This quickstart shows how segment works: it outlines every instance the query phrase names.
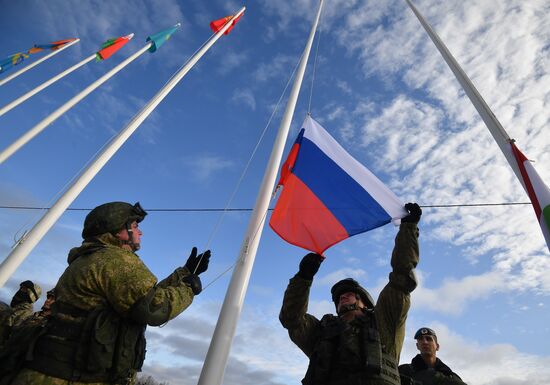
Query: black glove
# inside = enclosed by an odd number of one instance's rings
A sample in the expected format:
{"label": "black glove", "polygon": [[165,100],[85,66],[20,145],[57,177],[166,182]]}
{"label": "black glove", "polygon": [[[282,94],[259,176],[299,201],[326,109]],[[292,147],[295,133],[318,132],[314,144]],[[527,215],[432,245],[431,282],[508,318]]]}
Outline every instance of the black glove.
{"label": "black glove", "polygon": [[209,261],[211,254],[210,249],[201,254],[197,255],[197,248],[193,247],[192,251],[185,265],[185,266],[192,274],[196,274],[198,275],[206,271],[208,267]]}
{"label": "black glove", "polygon": [[418,204],[416,203],[408,203],[404,205],[405,209],[405,210],[409,212],[409,215],[401,219],[402,224],[403,223],[413,223],[418,224],[419,221],[422,214],[422,210]]}
{"label": "black glove", "polygon": [[299,267],[299,271],[297,275],[304,279],[308,280],[312,280],[314,276],[320,268],[320,265],[324,258],[320,255],[315,253],[310,253],[304,256],[300,263]]}
{"label": "black glove", "polygon": [[186,276],[181,280],[185,283],[189,285],[195,295],[198,295],[202,290],[202,284],[200,279],[198,275],[194,274],[191,274]]}

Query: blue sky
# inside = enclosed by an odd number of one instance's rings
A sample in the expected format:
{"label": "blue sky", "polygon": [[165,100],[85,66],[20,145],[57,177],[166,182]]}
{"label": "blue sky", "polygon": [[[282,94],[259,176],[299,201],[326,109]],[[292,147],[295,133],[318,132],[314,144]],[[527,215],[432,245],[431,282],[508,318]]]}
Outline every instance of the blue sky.
{"label": "blue sky", "polygon": [[[378,176],[404,201],[415,201],[422,205],[512,202],[527,202],[526,196],[489,133],[452,74],[404,1],[327,1],[322,21],[311,114],[354,156]],[[143,55],[44,131],[0,167],[0,205],[48,206],[69,181],[110,137],[120,130],[210,35],[208,22],[236,11],[244,4],[233,1],[15,1],[0,0],[3,57],[29,48],[34,44],[78,36],[81,42],[0,88],[0,99],[4,104],[96,51],[106,38],[135,33],[134,39],[109,60],[85,66],[0,118],[0,147],[5,147],[83,88],[143,46],[146,36],[181,21],[182,27],[157,53]],[[247,12],[229,36],[224,36],[159,106],[75,201],[72,207],[89,208],[111,200],[138,201],[146,208],[224,208],[303,50],[317,4],[316,0],[260,0],[246,4]],[[425,209],[421,224],[420,287],[413,293],[402,362],[408,362],[415,353],[413,332],[423,325],[435,328],[441,344],[440,357],[469,383],[484,385],[550,384],[549,318],[550,258],[531,206],[498,207]],[[550,179],[550,141],[548,133],[550,93],[548,1],[501,0],[494,2],[417,0],[415,4],[439,34],[502,123],[548,184]],[[285,243],[265,227],[226,374],[225,384],[296,384],[307,368],[307,358],[291,343],[277,318],[284,289],[305,251]],[[185,262],[192,246],[212,248],[211,268],[202,276],[207,284],[235,262],[250,213],[228,213],[213,235],[220,213],[178,212],[152,212],[141,226],[144,232],[141,258],[160,279]],[[172,384],[195,385],[231,274],[226,274],[209,286],[183,314],[162,328],[149,328],[145,373]],[[376,298],[387,279],[395,227],[388,225],[331,247],[313,285],[309,311],[319,316],[333,310],[328,290],[340,277],[357,277]],[[49,290],[65,267],[68,249],[79,244],[84,212],[66,212],[0,292],[0,299],[8,301],[20,280],[33,279]],[[274,118],[230,207],[252,208],[280,119],[283,103]],[[0,209],[0,255],[7,255],[17,231],[31,228],[41,214],[37,212]],[[310,60],[287,145],[292,142],[307,112],[314,60]]]}

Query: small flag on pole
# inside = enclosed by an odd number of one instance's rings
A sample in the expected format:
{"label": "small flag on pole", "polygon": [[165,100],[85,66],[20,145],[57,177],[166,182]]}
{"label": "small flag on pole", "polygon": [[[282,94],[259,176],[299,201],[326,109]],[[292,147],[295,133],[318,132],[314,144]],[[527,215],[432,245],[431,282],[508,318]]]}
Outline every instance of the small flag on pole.
{"label": "small flag on pole", "polygon": [[289,243],[320,254],[333,245],[351,236],[376,228],[407,215],[402,202],[373,174],[343,149],[333,137],[318,123],[308,116],[282,168],[279,184],[283,186],[283,190],[278,200],[270,220],[270,225],[275,232]]}
{"label": "small flag on pole", "polygon": [[[211,30],[215,33],[219,32],[226,24],[228,22],[234,17],[232,16],[226,16],[226,17],[213,21],[210,24]],[[227,35],[233,28],[238,21],[239,21],[243,14],[241,14],[233,20],[231,25],[224,33],[224,35]]]}
{"label": "small flag on pole", "polygon": [[550,251],[550,190],[542,180],[529,160],[525,156],[515,145],[512,141],[510,144],[512,152],[516,160],[519,167],[525,188],[532,203],[538,221],[540,225],[548,247]]}
{"label": "small flag on pole", "polygon": [[29,55],[22,53],[18,53],[11,55],[7,58],[0,60],[0,73],[2,73],[6,71],[12,67],[20,63],[29,57]]}
{"label": "small flag on pole", "polygon": [[149,52],[153,53],[169,39],[175,31],[181,27],[181,23],[177,23],[176,25],[167,29],[152,35],[148,36],[146,40],[147,42],[151,41],[152,43],[151,47],[149,48]]}
{"label": "small flag on pole", "polygon": [[30,49],[28,51],[29,54],[33,54],[39,52],[43,50],[50,50],[55,51],[59,49],[66,44],[67,44],[77,39],[75,38],[69,38],[71,39],[66,39],[53,42],[46,44],[41,44],[35,45]]}
{"label": "small flag on pole", "polygon": [[102,44],[102,49],[98,51],[96,57],[97,61],[105,60],[112,56],[116,52],[126,44],[133,38],[134,34],[133,33],[128,35],[110,39]]}

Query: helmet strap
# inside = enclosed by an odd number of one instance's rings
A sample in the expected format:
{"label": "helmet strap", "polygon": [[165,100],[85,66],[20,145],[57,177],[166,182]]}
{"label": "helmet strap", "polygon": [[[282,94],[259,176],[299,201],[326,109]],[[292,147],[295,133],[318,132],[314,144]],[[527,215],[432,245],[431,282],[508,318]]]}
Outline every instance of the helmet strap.
{"label": "helmet strap", "polygon": [[337,310],[337,314],[340,316],[351,311],[358,310],[359,308],[355,302],[354,304],[344,305],[338,308]]}
{"label": "helmet strap", "polygon": [[339,316],[349,312],[352,311],[362,309],[357,305],[357,301],[362,300],[359,294],[355,293],[356,302],[352,304],[347,305],[343,305],[339,310],[337,305],[337,313]]}
{"label": "helmet strap", "polygon": [[133,238],[133,231],[131,228],[131,224],[133,221],[131,222],[127,222],[125,226],[128,236],[128,240],[121,240],[122,243],[125,244],[129,245],[134,252],[140,249],[140,244],[138,243],[134,243]]}

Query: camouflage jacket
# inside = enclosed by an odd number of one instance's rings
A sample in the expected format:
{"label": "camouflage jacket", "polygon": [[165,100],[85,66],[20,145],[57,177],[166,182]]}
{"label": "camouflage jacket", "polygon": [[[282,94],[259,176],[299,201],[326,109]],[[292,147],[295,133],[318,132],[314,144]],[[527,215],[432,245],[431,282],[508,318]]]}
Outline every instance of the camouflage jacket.
{"label": "camouflage jacket", "polygon": [[153,294],[152,306],[160,306],[165,303],[169,304],[169,310],[166,321],[175,317],[188,307],[192,302],[194,295],[190,287],[180,280],[191,273],[186,268],[180,267],[159,283],[156,278],[135,253],[122,249],[120,241],[110,234],[104,234],[98,237],[94,238],[94,242],[84,242],[81,246],[71,250],[68,257],[69,265],[60,278],[56,286],[56,303],[63,303],[70,304],[74,307],[86,311],[90,311],[101,305],[110,307],[120,315],[124,317],[129,317],[132,306],[147,294]]}
{"label": "camouflage jacket", "polygon": [[[382,352],[398,362],[404,339],[407,314],[410,307],[410,292],[417,286],[413,271],[419,260],[419,253],[418,240],[419,230],[415,224],[403,223],[396,237],[391,262],[393,270],[389,276],[389,281],[380,294],[374,310],[375,319],[380,338]],[[322,322],[312,315],[307,314],[309,292],[312,282],[295,275],[290,281],[284,295],[283,303],[279,318],[283,326],[288,330],[291,340],[311,359],[320,340],[323,332]],[[364,378],[357,378],[354,382],[366,385],[381,384],[386,382],[374,380],[366,382]],[[328,384],[353,383],[348,380],[328,380]],[[348,348],[339,346],[338,351]]]}
{"label": "camouflage jacket", "polygon": [[[177,316],[190,305],[194,297],[193,290],[182,279],[191,273],[181,266],[160,283],[135,253],[123,249],[119,240],[110,234],[103,234],[71,250],[68,257],[68,266],[55,287],[56,301],[52,305],[52,312],[45,331],[33,345],[32,359],[27,362],[26,367],[14,380],[16,384],[31,380],[45,384],[56,383],[130,383],[141,366],[145,355],[145,339],[143,335],[146,324],[158,326]],[[128,380],[120,380],[122,374]]]}
{"label": "camouflage jacket", "polygon": [[32,315],[33,311],[33,304],[29,303],[21,303],[13,307],[8,306],[8,307],[3,306],[0,312],[0,346],[8,339],[11,331],[13,327],[18,325],[27,318]]}
{"label": "camouflage jacket", "polygon": [[455,373],[437,357],[436,364],[432,369],[428,367],[419,353],[418,355],[413,358],[411,364],[399,365],[399,372],[402,378],[402,385],[466,385],[459,376]]}

